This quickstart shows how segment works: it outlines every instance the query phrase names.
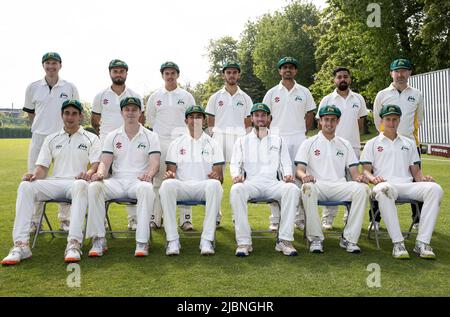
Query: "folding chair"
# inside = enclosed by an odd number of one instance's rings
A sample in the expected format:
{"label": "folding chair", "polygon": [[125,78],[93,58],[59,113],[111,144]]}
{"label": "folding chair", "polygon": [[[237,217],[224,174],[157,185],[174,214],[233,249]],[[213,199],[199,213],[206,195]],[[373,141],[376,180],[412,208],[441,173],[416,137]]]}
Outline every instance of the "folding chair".
{"label": "folding chair", "polygon": [[[128,234],[133,232],[129,230],[121,231],[113,231],[112,229],[111,222],[109,216],[109,208],[111,204],[116,203],[114,204],[124,205],[128,206],[137,204],[137,199],[129,198],[119,198],[117,199],[112,199],[105,201],[106,219],[107,220],[108,230],[105,232],[110,234],[113,239],[114,237],[115,239],[114,234]],[[150,232],[150,241],[151,239],[151,230]]]}
{"label": "folding chair", "polygon": [[[53,229],[46,213],[46,208],[48,203],[56,203],[60,204],[62,203],[66,204],[70,204],[72,203],[71,199],[63,198],[59,198],[61,199],[51,199],[43,201],[40,201],[40,203],[43,203],[43,210],[39,218],[39,221],[37,225],[37,229],[33,240],[32,248],[34,248],[37,241],[37,239],[40,234],[44,234],[49,233],[52,235],[52,238],[56,238],[55,233],[66,234],[67,236],[68,232],[61,230],[53,230]],[[49,228],[49,230],[41,230],[42,222],[44,218]]]}
{"label": "folding chair", "polygon": [[[350,213],[351,203],[353,202],[349,201],[330,201],[318,200],[318,206],[333,207],[340,206],[344,206],[346,209],[348,214]],[[327,231],[329,233],[333,233],[331,232],[338,233],[335,231]],[[344,227],[346,224],[345,222]],[[339,234],[341,234],[340,232]]]}
{"label": "folding chair", "polygon": [[[420,213],[419,204],[420,202],[416,200],[406,199],[397,199],[395,202],[396,205],[409,204],[415,205],[417,212],[407,232],[403,232],[404,236],[404,238],[409,238],[412,232],[413,225],[420,219]],[[368,232],[368,240],[369,238],[370,240],[372,231],[374,232],[377,248],[378,249],[380,249],[379,237],[382,233],[373,226],[373,222],[371,222],[370,225]],[[375,199],[374,198],[370,200],[370,212],[372,219],[377,219],[374,217],[376,217],[380,214],[380,210],[379,209],[375,212],[374,213],[375,206],[374,208],[374,203]]]}
{"label": "folding chair", "polygon": [[[280,204],[277,200],[272,199],[260,198],[253,198],[248,201],[248,203],[255,204],[269,204],[276,203],[281,209]],[[278,234],[279,230],[275,231],[269,230],[252,230],[252,236],[255,238],[265,238],[264,236],[260,236],[259,234],[268,233],[275,233],[277,238],[278,238]],[[280,220],[281,218],[281,211],[280,213]],[[253,235],[256,234],[258,235]]]}

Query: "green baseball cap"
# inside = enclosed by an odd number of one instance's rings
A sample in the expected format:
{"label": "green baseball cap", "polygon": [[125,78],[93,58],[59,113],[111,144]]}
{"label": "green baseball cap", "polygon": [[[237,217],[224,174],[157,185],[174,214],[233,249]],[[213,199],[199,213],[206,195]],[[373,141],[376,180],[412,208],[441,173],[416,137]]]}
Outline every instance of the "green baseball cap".
{"label": "green baseball cap", "polygon": [[266,104],[262,103],[255,103],[251,109],[250,113],[253,114],[253,112],[259,111],[263,111],[269,114],[271,113],[270,109]]}
{"label": "green baseball cap", "polygon": [[235,60],[228,60],[230,61],[226,61],[222,69],[222,73],[224,73],[227,68],[235,68],[240,72],[241,72],[240,63]]}
{"label": "green baseball cap", "polygon": [[204,117],[206,117],[206,114],[202,106],[198,105],[193,105],[189,107],[188,107],[185,112],[185,118],[187,118],[189,114],[195,113],[199,113],[203,114]]}
{"label": "green baseball cap", "polygon": [[75,107],[76,108],[81,112],[83,112],[83,107],[80,101],[75,99],[69,99],[64,101],[61,107],[61,110],[63,110],[68,107],[71,106]]}
{"label": "green baseball cap", "polygon": [[394,114],[400,116],[402,115],[402,112],[399,106],[387,104],[388,105],[383,105],[383,107],[381,109],[379,114],[382,119],[384,116]]}
{"label": "green baseball cap", "polygon": [[341,114],[341,113],[340,109],[333,105],[326,105],[322,107],[321,107],[319,111],[319,117],[321,117],[327,115],[336,115],[338,119],[340,118]]}
{"label": "green baseball cap", "polygon": [[280,59],[277,64],[278,69],[281,69],[282,66],[286,64],[291,64],[295,66],[295,68],[298,68],[298,62],[295,58],[291,57],[284,57]]}
{"label": "green baseball cap", "polygon": [[141,110],[141,102],[139,98],[133,97],[127,97],[123,99],[122,99],[120,103],[120,107],[122,111],[122,108],[128,105],[135,105],[139,107]]}
{"label": "green baseball cap", "polygon": [[170,61],[166,61],[168,62],[163,63],[160,68],[160,72],[163,73],[164,69],[168,68],[172,68],[176,70],[179,74],[180,72],[178,65],[175,63]]}
{"label": "green baseball cap", "polygon": [[410,70],[412,69],[412,65],[410,61],[407,59],[396,59],[391,63],[390,68],[391,71],[399,69],[406,69]]}
{"label": "green baseball cap", "polygon": [[42,58],[42,63],[43,63],[48,60],[53,60],[57,61],[61,63],[62,61],[62,60],[59,54],[55,52],[48,52],[44,54]]}
{"label": "green baseball cap", "polygon": [[113,69],[112,68],[119,67],[126,68],[124,69],[128,70],[128,66],[124,61],[117,59],[113,59],[109,64],[109,70]]}

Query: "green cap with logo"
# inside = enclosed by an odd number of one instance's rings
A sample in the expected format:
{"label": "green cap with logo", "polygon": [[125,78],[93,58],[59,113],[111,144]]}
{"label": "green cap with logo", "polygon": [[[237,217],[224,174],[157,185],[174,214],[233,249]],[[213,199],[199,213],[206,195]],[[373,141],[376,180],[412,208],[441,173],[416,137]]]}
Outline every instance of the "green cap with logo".
{"label": "green cap with logo", "polygon": [[124,61],[117,59],[113,59],[109,64],[109,70],[113,69],[111,68],[121,67],[126,69],[127,70],[128,70],[128,66]]}
{"label": "green cap with logo", "polygon": [[286,64],[291,64],[295,66],[295,68],[298,68],[298,62],[295,58],[291,57],[284,57],[280,59],[277,64],[278,69],[281,69],[282,66]]}
{"label": "green cap with logo", "polygon": [[120,103],[120,107],[122,111],[122,108],[128,105],[135,105],[139,107],[141,110],[141,102],[139,98],[133,97],[127,97],[123,99],[122,99]]}
{"label": "green cap with logo", "polygon": [[225,62],[222,69],[222,73],[224,73],[227,68],[235,68],[240,72],[241,72],[240,63],[235,60],[229,60]]}
{"label": "green cap with logo", "polygon": [[410,61],[407,59],[396,59],[391,63],[390,68],[391,71],[399,69],[406,69],[410,70],[412,69],[412,65]]}
{"label": "green cap with logo", "polygon": [[68,107],[71,106],[76,108],[81,112],[83,111],[83,107],[80,101],[75,99],[69,99],[64,101],[61,107],[61,110],[63,110]]}
{"label": "green cap with logo", "polygon": [[44,54],[42,58],[42,63],[46,62],[48,60],[53,60],[57,61],[61,63],[62,61],[62,60],[59,54],[55,52],[48,52]]}
{"label": "green cap with logo", "polygon": [[387,104],[388,105],[383,105],[383,107],[381,109],[379,114],[381,118],[382,118],[387,115],[391,115],[394,114],[400,116],[402,115],[402,112],[399,106]]}
{"label": "green cap with logo", "polygon": [[198,105],[193,105],[189,107],[188,107],[185,112],[185,118],[187,118],[189,114],[195,113],[199,113],[203,114],[204,117],[206,117],[206,114],[202,106]]}
{"label": "green cap with logo", "polygon": [[321,107],[319,111],[319,117],[321,117],[327,115],[335,115],[339,119],[341,115],[341,112],[339,108],[338,108],[334,105],[326,105],[322,107]]}
{"label": "green cap with logo", "polygon": [[251,109],[250,113],[252,114],[257,111],[263,111],[269,114],[271,113],[270,108],[264,103],[255,103]]}
{"label": "green cap with logo", "polygon": [[168,68],[172,68],[176,70],[179,74],[180,72],[178,65],[175,63],[170,61],[166,61],[168,62],[163,63],[160,68],[160,72],[163,73],[164,69]]}

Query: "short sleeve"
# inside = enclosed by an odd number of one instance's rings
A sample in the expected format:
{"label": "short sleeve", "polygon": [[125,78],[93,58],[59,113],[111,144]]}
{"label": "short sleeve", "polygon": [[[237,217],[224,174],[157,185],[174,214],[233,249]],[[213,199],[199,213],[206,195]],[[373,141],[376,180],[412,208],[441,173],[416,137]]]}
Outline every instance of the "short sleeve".
{"label": "short sleeve", "polygon": [[100,162],[101,154],[101,144],[99,138],[95,135],[93,135],[92,138],[92,145],[90,149],[89,158],[89,160],[91,164],[93,163]]}
{"label": "short sleeve", "polygon": [[373,165],[374,161],[374,154],[372,150],[373,149],[373,145],[374,139],[370,140],[365,144],[365,145],[361,154],[360,160],[361,164],[369,164]]}
{"label": "short sleeve", "polygon": [[102,152],[103,153],[113,154],[114,152],[113,139],[116,134],[113,130],[113,132],[108,133],[103,143],[103,147]]}
{"label": "short sleeve", "polygon": [[177,152],[178,139],[176,139],[170,143],[169,147],[167,152],[166,159],[165,163],[168,164],[177,165],[178,161]]}
{"label": "short sleeve", "polygon": [[92,113],[94,114],[101,115],[103,106],[102,107],[101,101],[102,93],[100,93],[96,95],[93,102]]}
{"label": "short sleeve", "polygon": [[213,159],[213,165],[224,165],[225,163],[222,147],[218,145],[220,144],[214,140],[212,140],[213,142],[213,154],[214,152]]}
{"label": "short sleeve", "polygon": [[34,113],[35,111],[35,107],[33,103],[33,95],[32,84],[31,84],[27,87],[25,95],[25,99],[24,103],[23,110],[28,113]]}
{"label": "short sleeve", "polygon": [[78,100],[80,99],[78,90],[76,86],[72,83],[71,82],[72,92],[72,99],[76,99]]}
{"label": "short sleeve", "polygon": [[246,104],[245,115],[247,117],[249,117],[251,114],[250,113],[253,106],[253,102],[249,96],[247,95],[245,95]]}
{"label": "short sleeve", "polygon": [[[161,154],[161,151],[159,139],[156,133],[150,133],[150,140],[149,155],[157,153]],[[148,132],[150,132],[149,130]]]}
{"label": "short sleeve", "polygon": [[364,99],[361,95],[358,95],[358,99],[360,99],[361,105],[359,109],[358,116],[360,118],[364,117],[368,115],[368,113],[365,100]]}
{"label": "short sleeve", "polygon": [[421,163],[421,158],[420,160],[419,154],[417,150],[416,144],[414,142],[410,142],[411,150],[410,161],[410,165],[419,164]]}
{"label": "short sleeve", "polygon": [[209,115],[215,116],[216,114],[215,99],[216,101],[216,94],[213,94],[208,100],[207,106],[206,107],[205,112]]}
{"label": "short sleeve", "polygon": [[308,150],[310,142],[306,141],[303,141],[301,145],[296,154],[295,157],[294,161],[295,165],[301,164],[305,166],[307,166],[309,162],[309,150]]}
{"label": "short sleeve", "polygon": [[305,88],[305,93],[307,98],[306,101],[306,112],[308,112],[316,110],[316,106],[315,102],[311,93],[308,89]]}

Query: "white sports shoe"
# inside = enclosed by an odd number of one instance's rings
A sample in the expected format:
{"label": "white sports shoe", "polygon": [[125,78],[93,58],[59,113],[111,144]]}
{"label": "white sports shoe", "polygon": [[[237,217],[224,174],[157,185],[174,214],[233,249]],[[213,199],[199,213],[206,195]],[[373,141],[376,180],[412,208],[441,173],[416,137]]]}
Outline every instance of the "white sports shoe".
{"label": "white sports shoe", "polygon": [[295,228],[299,229],[300,230],[304,230],[305,228],[305,222],[304,220],[300,220],[300,221],[295,222]]}
{"label": "white sports shoe", "polygon": [[222,213],[220,209],[218,215],[217,213],[216,222],[216,228],[219,228],[221,225]]}
{"label": "white sports shoe", "polygon": [[340,239],[340,244],[339,242],[340,247],[344,248],[347,252],[352,253],[360,253],[361,251],[361,250],[357,244],[349,241],[342,237]]}
{"label": "white sports shoe", "polygon": [[81,251],[80,244],[77,240],[73,239],[68,242],[65,252],[65,256],[64,261],[67,263],[71,263],[78,262],[81,260],[81,256],[82,252]]}
{"label": "white sports shoe", "polygon": [[419,223],[414,223],[412,227],[413,230],[418,230],[419,228]]}
{"label": "white sports shoe", "polygon": [[287,256],[297,256],[297,251],[293,246],[291,242],[286,240],[278,240],[275,247],[275,250],[282,253]]}
{"label": "white sports shoe", "polygon": [[130,217],[128,220],[128,230],[135,231],[136,231],[137,227],[137,219],[134,217]]}
{"label": "white sports shoe", "polygon": [[24,242],[16,241],[14,245],[11,249],[7,257],[4,258],[1,262],[1,264],[6,265],[14,265],[18,263],[22,260],[24,260],[32,257],[31,249],[30,248],[28,243]]}
{"label": "white sports shoe", "polygon": [[317,239],[311,241],[309,251],[312,253],[323,253],[323,242],[321,240]]}
{"label": "white sports shoe", "polygon": [[[37,230],[38,223],[32,221],[30,225],[30,228],[29,233],[31,234],[35,234]],[[41,224],[40,230],[42,230],[42,226]]]}
{"label": "white sports shoe", "polygon": [[178,238],[175,240],[169,241],[166,248],[166,255],[170,256],[175,255],[179,255],[181,246]]}
{"label": "white sports shoe", "polygon": [[185,221],[181,227],[182,230],[186,232],[187,231],[193,231],[193,227],[192,223],[191,223],[188,221],[186,221],[186,223]]}
{"label": "white sports shoe", "polygon": [[70,221],[68,220],[64,220],[60,221],[60,229],[66,232],[68,232],[70,227]]}
{"label": "white sports shoe", "polygon": [[331,224],[326,223],[322,223],[322,229],[325,230],[331,230],[333,229],[333,225]]}
{"label": "white sports shoe", "polygon": [[[374,221],[375,222],[369,223],[368,230],[370,230],[370,227],[372,230],[376,231],[380,231],[381,229],[381,227],[380,222]],[[371,224],[373,223],[372,228],[371,228]]]}
{"label": "white sports shoe", "polygon": [[416,244],[414,249],[412,250],[416,253],[422,258],[427,259],[434,259],[437,257],[436,256],[433,251],[433,250],[430,245],[419,241],[416,241]]}
{"label": "white sports shoe", "polygon": [[105,253],[109,250],[108,249],[106,241],[106,238],[102,237],[94,237],[92,241],[92,247],[89,252],[88,256],[91,257],[99,257],[103,256],[103,253]]}
{"label": "white sports shoe", "polygon": [[136,244],[135,257],[143,257],[148,256],[148,253],[149,247],[148,243],[143,243],[137,242]]}
{"label": "white sports shoe", "polygon": [[252,246],[253,245],[238,245],[237,249],[236,250],[235,255],[239,257],[244,257],[249,255],[249,253],[253,251]]}
{"label": "white sports shoe", "polygon": [[214,248],[211,241],[205,239],[201,239],[200,245],[201,255],[212,255],[215,253]]}
{"label": "white sports shoe", "polygon": [[334,217],[330,215],[326,216],[323,216],[322,219],[322,226],[323,230],[331,230],[333,229],[333,225]]}
{"label": "white sports shoe", "polygon": [[397,259],[409,259],[410,257],[408,251],[407,251],[403,242],[396,242],[398,243],[394,243],[393,246],[392,256]]}
{"label": "white sports shoe", "polygon": [[269,230],[273,232],[277,232],[279,228],[279,223],[270,223],[269,226]]}

